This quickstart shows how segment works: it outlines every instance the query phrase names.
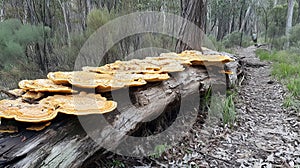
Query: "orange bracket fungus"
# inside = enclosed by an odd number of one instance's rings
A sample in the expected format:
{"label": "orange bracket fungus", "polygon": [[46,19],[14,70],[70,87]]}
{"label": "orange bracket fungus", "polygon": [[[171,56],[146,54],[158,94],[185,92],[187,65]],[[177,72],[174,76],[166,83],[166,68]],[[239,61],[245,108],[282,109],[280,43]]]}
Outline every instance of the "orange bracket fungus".
{"label": "orange bracket fungus", "polygon": [[55,84],[52,80],[46,79],[38,79],[36,80],[24,80],[20,82],[19,83],[19,87],[24,90],[28,91],[39,92],[46,92],[63,93],[75,93],[77,92],[71,89],[71,88],[66,86],[60,85]]}
{"label": "orange bracket fungus", "polygon": [[13,95],[17,97],[20,97],[25,93],[24,90],[20,89],[12,89],[14,90],[9,90],[8,92]]}
{"label": "orange bracket fungus", "polygon": [[39,104],[31,104],[23,102],[22,101],[21,99],[18,99],[14,100],[1,100],[0,103],[0,117],[4,118],[13,119],[13,118],[18,121],[27,122],[41,122],[51,120],[56,117],[57,113],[55,111],[54,107],[47,107],[43,105]]}
{"label": "orange bracket fungus", "polygon": [[45,94],[41,92],[33,92],[30,91],[26,92],[26,93],[22,95],[22,99],[29,100],[37,100],[45,96]]}
{"label": "orange bracket fungus", "polygon": [[99,94],[88,94],[83,92],[77,95],[58,95],[50,96],[42,100],[37,104],[31,104],[24,102],[20,99],[12,100],[0,100],[0,118],[14,119],[18,121],[27,122],[31,122],[35,123],[48,121],[54,119],[57,115],[58,111],[59,112],[67,114],[79,115],[98,114],[102,114],[107,113],[113,111],[117,107],[117,103],[113,101],[108,101],[103,97]]}
{"label": "orange bracket fungus", "polygon": [[46,76],[56,84],[72,84],[71,80],[72,81],[77,81],[78,83],[83,82],[87,80],[93,80],[100,79],[105,80],[109,80],[113,77],[110,75],[104,74],[100,74],[89,72],[79,71],[76,71],[72,72],[51,72]]}
{"label": "orange bracket fungus", "polygon": [[40,131],[51,125],[51,122],[48,122],[44,123],[39,123],[26,128],[26,130],[35,131]]}
{"label": "orange bracket fungus", "polygon": [[78,115],[100,114],[102,114],[110,112],[116,109],[117,105],[117,103],[113,101],[109,101],[104,97],[103,97],[99,94],[90,94],[83,92],[79,93],[81,94],[75,95],[66,95],[68,96],[61,95],[57,95],[51,96],[40,101],[40,103],[46,106],[55,107],[55,111],[67,114]]}
{"label": "orange bracket fungus", "polygon": [[103,74],[94,73],[92,72],[79,71],[77,72],[53,72],[48,74],[49,79],[53,80],[55,84],[56,82],[63,83],[67,83],[77,87],[84,88],[97,88],[97,90],[99,90],[103,92],[118,89],[125,87],[132,86],[141,86],[146,84],[147,82],[144,80],[140,78],[134,78],[134,76],[130,77],[130,76],[125,77],[127,76],[118,77],[117,75]]}
{"label": "orange bracket fungus", "polygon": [[198,51],[191,50],[189,51],[185,51],[177,55],[180,57],[184,58],[188,60],[194,65],[205,65],[205,63],[208,64],[223,63],[223,64],[234,61],[233,59],[227,56],[223,55],[212,55],[202,54],[202,53]]}
{"label": "orange bracket fungus", "polygon": [[117,61],[114,63],[105,65],[101,67],[83,67],[84,72],[85,71],[94,72],[105,74],[115,74],[119,73],[136,74],[155,74],[173,72],[179,72],[184,70],[183,66],[177,62],[173,60],[166,61],[162,61],[154,59],[151,59],[151,57],[147,58],[149,59],[139,60],[135,60],[125,61],[123,62]]}
{"label": "orange bracket fungus", "polygon": [[76,72],[52,72],[48,74],[48,78],[52,80],[55,83],[66,84],[70,84],[77,87],[84,88],[91,88],[91,89],[95,88],[100,92],[106,92],[122,88],[127,87],[141,86],[147,84],[147,82],[154,82],[166,80],[170,78],[168,74],[126,74],[121,73],[113,74],[101,74],[92,72],[78,71]]}

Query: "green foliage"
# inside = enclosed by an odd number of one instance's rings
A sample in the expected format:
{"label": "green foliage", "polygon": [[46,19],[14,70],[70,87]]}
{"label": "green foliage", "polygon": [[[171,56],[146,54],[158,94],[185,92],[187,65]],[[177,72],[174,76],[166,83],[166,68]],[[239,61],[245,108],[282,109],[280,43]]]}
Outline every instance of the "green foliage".
{"label": "green foliage", "polygon": [[277,37],[272,39],[271,42],[272,48],[274,48],[278,50],[283,50],[285,46],[285,44],[287,41],[287,37],[285,36],[280,36],[282,37]]}
{"label": "green foliage", "polygon": [[159,145],[155,146],[154,153],[150,155],[150,157],[157,158],[159,158],[169,147],[170,149],[170,146],[166,144],[162,144],[164,145]]}
{"label": "green foliage", "polygon": [[287,84],[287,87],[290,92],[291,92],[292,96],[297,97],[295,98],[299,98],[300,94],[300,78],[296,78],[298,79],[290,79]]}
{"label": "green foliage", "polygon": [[287,12],[287,5],[276,5],[271,11],[270,20],[272,21],[270,26],[269,31],[268,33],[270,38],[279,37],[285,35],[286,20]]}
{"label": "green foliage", "polygon": [[256,49],[256,55],[258,55],[261,60],[271,60],[271,52],[269,52],[266,50],[262,49],[258,49],[257,51]]}
{"label": "green foliage", "polygon": [[23,25],[19,20],[15,19],[10,19],[8,20],[4,20],[6,21],[0,23],[0,59],[4,67],[10,67],[12,63],[13,64],[14,64],[18,61],[24,59],[25,55],[25,48],[29,45],[40,42],[42,42],[45,34],[50,29],[48,28],[46,29],[42,26],[36,26],[27,24]]}
{"label": "green foliage", "polygon": [[223,43],[226,48],[231,48],[236,46],[240,46],[241,43],[241,46],[246,47],[251,45],[252,41],[250,36],[243,34],[243,35],[239,32],[233,32],[233,33],[226,35],[223,40]]}
{"label": "green foliage", "polygon": [[111,164],[112,167],[123,168],[125,168],[126,167],[124,163],[121,161],[117,160],[113,160]]}
{"label": "green foliage", "polygon": [[[267,18],[264,18],[264,20],[267,19],[269,23],[264,23],[266,27],[268,24],[268,29],[266,33],[266,37],[269,38],[269,43],[271,43],[273,48],[277,49],[278,50],[283,50],[286,43],[288,39],[285,35],[286,35],[286,20],[287,12],[288,8],[287,3],[283,3],[273,7],[264,12],[268,12]],[[291,45],[294,46],[299,46],[298,41],[299,43],[299,30],[300,28],[296,27],[291,32],[292,34],[290,35]],[[296,4],[295,6],[293,20],[297,19],[298,6]]]}
{"label": "green foliage", "polygon": [[290,38],[291,47],[295,47],[300,48],[300,24],[296,24],[298,25],[295,25],[292,29],[290,33],[290,35],[289,40]]}
{"label": "green foliage", "polygon": [[226,48],[224,47],[222,42],[218,41],[215,36],[209,35],[211,36],[206,37],[208,36],[205,36],[203,44],[203,46],[209,48],[213,50],[222,51]]}
{"label": "green foliage", "polygon": [[208,112],[210,120],[211,119],[223,120],[222,121],[224,125],[228,125],[232,128],[236,119],[236,111],[234,99],[235,95],[235,93],[232,93],[228,92],[226,97],[224,96],[212,96],[208,95],[210,99],[210,107],[208,107]]}
{"label": "green foliage", "polygon": [[223,107],[223,122],[224,124],[228,124],[232,127],[235,121],[236,117],[236,112],[234,100],[234,95],[230,94],[232,95],[227,96],[227,98],[225,100]]}
{"label": "green foliage", "polygon": [[273,67],[272,74],[273,75],[278,78],[281,79],[285,79],[289,78],[294,77],[299,73],[299,69],[297,65],[293,65],[286,63],[282,63],[283,62],[279,63],[274,63]]}
{"label": "green foliage", "polygon": [[94,9],[96,10],[92,10],[87,17],[87,26],[89,33],[90,34],[91,34],[97,30],[99,28],[105,24],[109,21],[114,18],[112,13],[108,13],[110,12],[106,9],[101,10],[99,9]]}

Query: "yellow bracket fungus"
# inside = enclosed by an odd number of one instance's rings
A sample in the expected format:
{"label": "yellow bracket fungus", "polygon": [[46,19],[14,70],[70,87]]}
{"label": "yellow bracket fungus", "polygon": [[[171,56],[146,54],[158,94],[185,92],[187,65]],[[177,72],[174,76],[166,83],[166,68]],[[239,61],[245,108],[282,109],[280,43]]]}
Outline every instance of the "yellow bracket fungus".
{"label": "yellow bracket fungus", "polygon": [[77,95],[56,95],[48,97],[40,101],[39,104],[31,104],[24,102],[20,99],[12,100],[0,100],[0,118],[14,119],[18,121],[27,122],[31,122],[36,123],[48,121],[54,119],[57,115],[58,112],[75,115],[101,114],[107,113],[112,111],[117,108],[117,103],[113,101],[108,101],[103,97],[99,94],[88,94],[83,92]]}
{"label": "yellow bracket fungus", "polygon": [[113,101],[107,101],[107,99],[99,94],[90,94],[83,92],[79,93],[81,94],[75,95],[67,95],[69,96],[57,95],[51,96],[40,101],[40,104],[42,104],[46,106],[55,107],[55,111],[67,114],[78,115],[100,114],[102,114],[110,112],[116,109],[117,105],[117,103]]}
{"label": "yellow bracket fungus", "polygon": [[54,107],[46,107],[40,104],[31,104],[23,102],[22,101],[21,99],[17,99],[15,100],[1,100],[0,103],[0,117],[4,118],[13,119],[13,118],[18,121],[27,122],[41,122],[51,120],[56,117],[57,113],[55,111]]}
{"label": "yellow bracket fungus", "polygon": [[28,91],[39,92],[46,92],[63,93],[75,93],[77,92],[71,89],[71,88],[66,86],[60,85],[55,84],[52,80],[46,79],[38,79],[36,80],[23,80],[20,82],[19,83],[19,87],[24,90]]}

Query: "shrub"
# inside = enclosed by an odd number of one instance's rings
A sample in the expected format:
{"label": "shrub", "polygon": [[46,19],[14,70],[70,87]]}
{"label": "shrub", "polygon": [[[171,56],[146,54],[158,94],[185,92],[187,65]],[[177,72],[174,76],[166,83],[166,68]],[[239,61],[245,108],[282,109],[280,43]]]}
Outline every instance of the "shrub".
{"label": "shrub", "polygon": [[41,25],[36,26],[27,24],[23,25],[19,20],[15,19],[9,19],[2,22],[0,24],[0,60],[2,65],[2,69],[4,67],[10,67],[13,65],[19,65],[18,61],[26,59],[25,58],[25,48],[30,45],[40,42],[43,42],[43,38],[50,29],[45,27]]}
{"label": "shrub", "polygon": [[291,47],[295,47],[300,48],[300,35],[299,37],[300,33],[300,24],[298,24],[294,26],[291,30],[289,40],[290,38],[290,43]]}
{"label": "shrub", "polygon": [[222,42],[218,41],[217,41],[216,37],[215,37],[211,35],[209,36],[204,36],[203,46],[213,50],[222,51],[226,50],[225,49],[225,48]]}
{"label": "shrub", "polygon": [[[223,40],[223,43],[226,48],[231,48],[236,46],[240,46],[241,45],[242,47],[246,47],[251,45],[252,44],[252,40],[250,36],[243,34],[243,35],[239,32],[233,32],[233,33],[226,35]],[[242,40],[241,38],[242,36]]]}
{"label": "shrub", "polygon": [[102,10],[98,9],[94,9],[96,10],[92,10],[87,17],[87,25],[89,33],[90,34],[91,34],[97,30],[97,29],[105,24],[113,18],[112,14],[106,9]]}

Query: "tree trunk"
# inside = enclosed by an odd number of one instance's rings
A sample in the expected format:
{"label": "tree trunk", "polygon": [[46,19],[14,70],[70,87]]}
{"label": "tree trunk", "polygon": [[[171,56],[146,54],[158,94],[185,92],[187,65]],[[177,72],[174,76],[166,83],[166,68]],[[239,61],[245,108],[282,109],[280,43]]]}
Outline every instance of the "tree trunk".
{"label": "tree trunk", "polygon": [[253,4],[255,3],[255,0],[252,0],[252,2],[247,9],[246,13],[241,25],[239,32],[241,32],[242,33],[246,25],[246,23],[248,20],[250,16]]}
{"label": "tree trunk", "polygon": [[67,38],[67,43],[70,48],[71,46],[71,41],[70,32],[69,28],[67,15],[66,10],[66,2],[61,2],[61,0],[58,0],[59,3],[62,10],[63,15],[64,19],[65,26],[66,30]]}
{"label": "tree trunk", "polygon": [[291,28],[292,28],[293,14],[294,4],[294,0],[288,0],[288,7],[287,18],[286,31],[286,35],[288,35]]}
{"label": "tree trunk", "polygon": [[293,19],[293,14],[294,4],[294,0],[289,0],[288,3],[287,19],[286,28],[286,33],[285,33],[288,39],[286,45],[287,49],[289,46],[289,34],[292,27]]}
{"label": "tree trunk", "polygon": [[[187,49],[193,49],[197,50],[202,51],[202,47],[201,49],[202,44],[203,36],[206,14],[206,0],[181,0],[181,16],[189,21],[199,27],[199,30],[190,30],[192,29],[187,22],[182,23],[180,33],[182,37],[182,39],[178,39],[176,46],[176,52],[180,52]],[[194,47],[189,46],[183,43],[185,42],[182,41],[191,41],[192,44],[194,44]]]}
{"label": "tree trunk", "polygon": [[5,9],[4,5],[5,7],[4,2],[5,1],[2,1],[0,11],[0,22],[3,22],[4,20],[4,18],[5,14],[3,13],[5,13],[4,9]]}
{"label": "tree trunk", "polygon": [[300,0],[298,0],[298,23],[300,23]]}

